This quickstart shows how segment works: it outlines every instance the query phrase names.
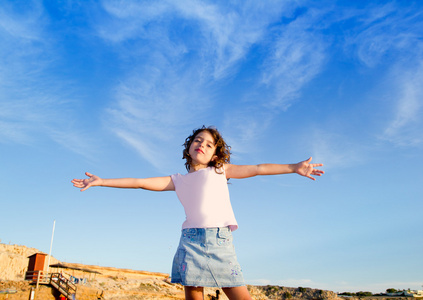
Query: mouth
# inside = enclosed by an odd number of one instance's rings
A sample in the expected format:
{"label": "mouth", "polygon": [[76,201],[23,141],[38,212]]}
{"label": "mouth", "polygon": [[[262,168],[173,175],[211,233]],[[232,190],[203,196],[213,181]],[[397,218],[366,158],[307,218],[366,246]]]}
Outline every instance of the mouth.
{"label": "mouth", "polygon": [[204,152],[200,149],[195,149],[196,152],[204,154]]}

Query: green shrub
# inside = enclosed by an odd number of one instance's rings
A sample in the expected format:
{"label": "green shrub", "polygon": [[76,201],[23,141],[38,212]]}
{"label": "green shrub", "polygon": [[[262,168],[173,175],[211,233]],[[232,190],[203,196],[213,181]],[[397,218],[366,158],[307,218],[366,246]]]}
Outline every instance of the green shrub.
{"label": "green shrub", "polygon": [[287,299],[293,298],[292,297],[291,293],[288,292],[288,291],[284,293],[284,297]]}
{"label": "green shrub", "polygon": [[367,292],[359,291],[361,292],[357,292],[356,295],[356,296],[361,297],[369,297],[373,295],[371,292]]}
{"label": "green shrub", "polygon": [[355,296],[355,293],[347,292],[342,292],[344,293],[340,293],[339,295],[350,296]]}

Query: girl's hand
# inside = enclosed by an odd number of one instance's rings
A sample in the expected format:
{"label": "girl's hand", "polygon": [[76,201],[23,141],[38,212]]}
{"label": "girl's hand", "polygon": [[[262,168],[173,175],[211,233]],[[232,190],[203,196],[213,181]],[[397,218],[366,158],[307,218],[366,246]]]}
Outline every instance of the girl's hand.
{"label": "girl's hand", "polygon": [[304,161],[300,162],[295,165],[294,171],[298,174],[304,176],[313,180],[317,180],[315,178],[310,175],[317,176],[321,176],[325,172],[314,168],[317,167],[323,166],[323,164],[310,164],[312,157],[310,157],[310,158]]}
{"label": "girl's hand", "polygon": [[86,172],[85,174],[90,178],[86,179],[74,179],[71,181],[75,187],[80,188],[82,188],[81,191],[84,191],[88,189],[89,187],[94,186],[100,186],[102,183],[102,179],[99,177],[90,173]]}

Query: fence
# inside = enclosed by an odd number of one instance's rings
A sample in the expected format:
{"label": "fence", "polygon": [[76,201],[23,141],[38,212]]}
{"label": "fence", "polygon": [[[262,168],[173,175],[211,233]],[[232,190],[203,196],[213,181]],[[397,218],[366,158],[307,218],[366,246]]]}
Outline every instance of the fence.
{"label": "fence", "polygon": [[49,273],[42,271],[31,271],[26,273],[25,279],[31,281],[36,284],[36,288],[38,289],[39,284],[43,284],[50,285],[56,289],[68,299],[73,299],[77,289],[75,284],[61,274],[59,273]]}

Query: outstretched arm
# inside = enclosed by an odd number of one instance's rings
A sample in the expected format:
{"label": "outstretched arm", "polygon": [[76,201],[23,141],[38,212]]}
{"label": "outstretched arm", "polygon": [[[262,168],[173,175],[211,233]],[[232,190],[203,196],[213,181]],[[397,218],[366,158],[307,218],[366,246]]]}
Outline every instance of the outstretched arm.
{"label": "outstretched arm", "polygon": [[86,172],[85,174],[90,178],[84,179],[74,179],[71,181],[75,187],[80,188],[82,192],[93,186],[99,186],[119,188],[139,188],[154,191],[170,191],[175,189],[173,182],[170,176],[161,177],[143,178],[126,178],[108,179],[104,179],[92,174]]}
{"label": "outstretched arm", "polygon": [[229,178],[246,178],[255,176],[260,175],[274,175],[283,174],[296,173],[302,176],[315,180],[314,176],[321,176],[325,172],[314,167],[319,167],[324,165],[322,164],[311,164],[312,157],[304,161],[294,164],[270,164],[248,165],[235,165],[229,164],[225,165],[226,177]]}

